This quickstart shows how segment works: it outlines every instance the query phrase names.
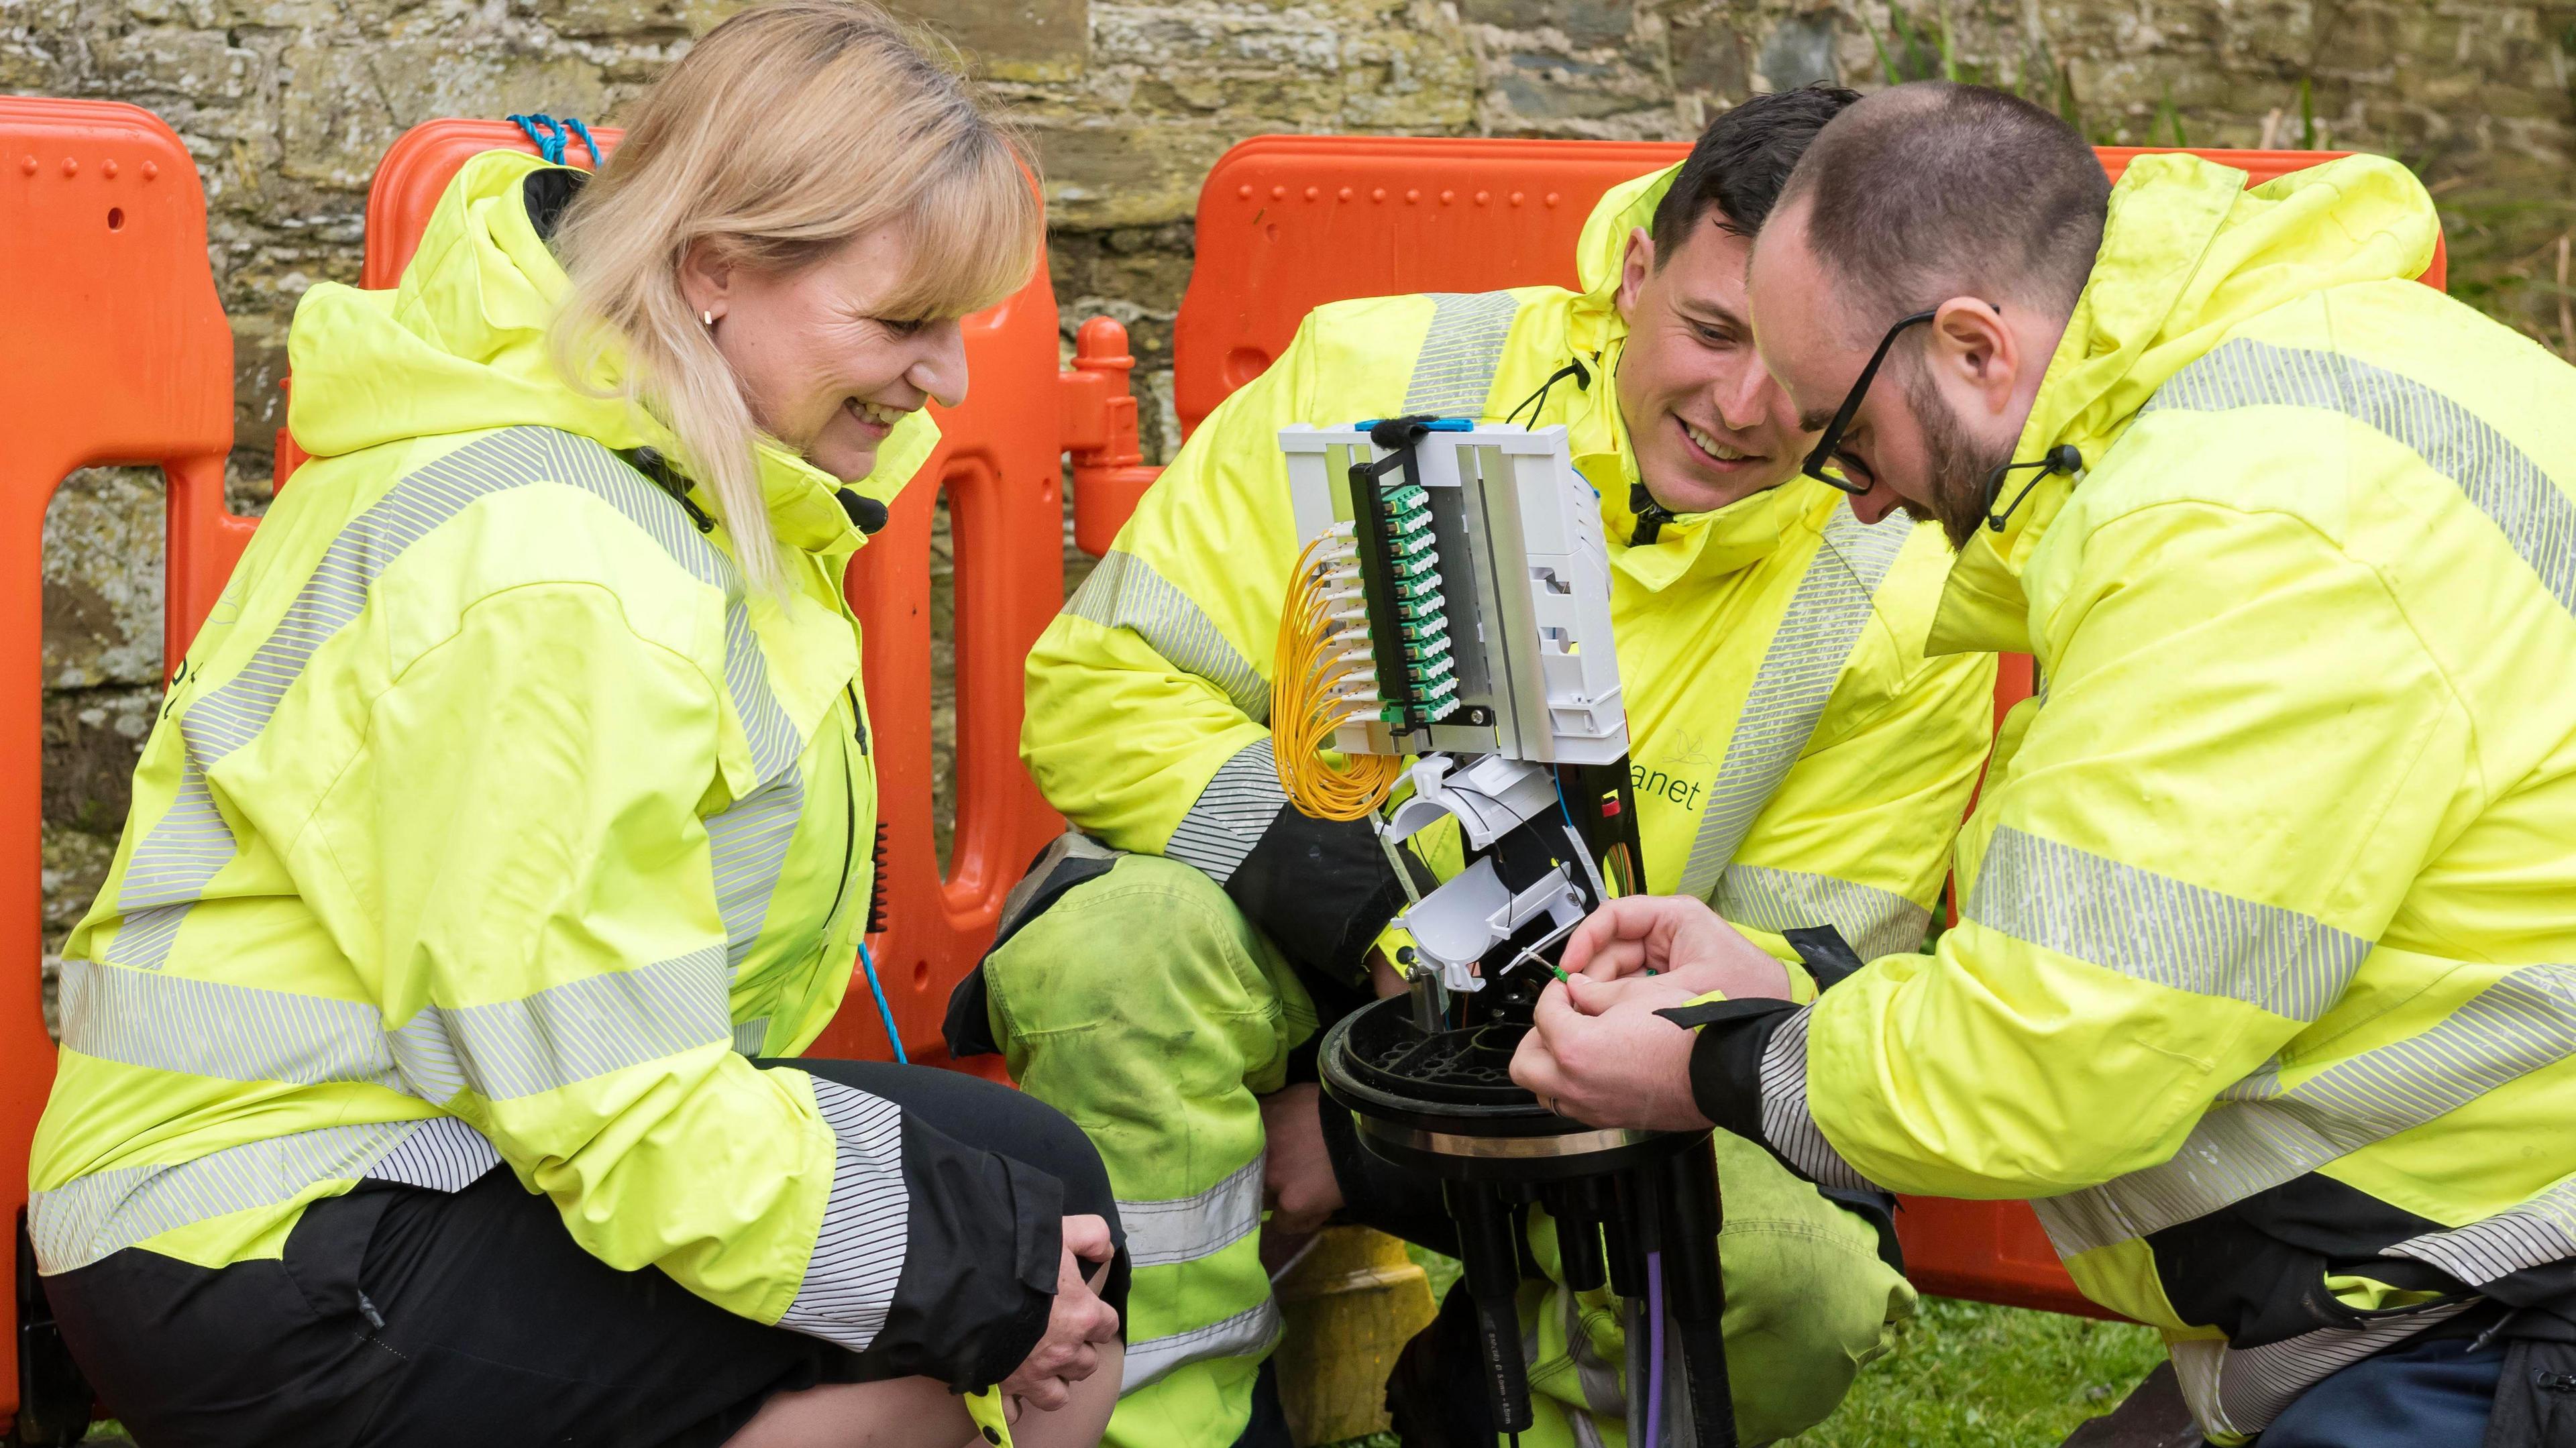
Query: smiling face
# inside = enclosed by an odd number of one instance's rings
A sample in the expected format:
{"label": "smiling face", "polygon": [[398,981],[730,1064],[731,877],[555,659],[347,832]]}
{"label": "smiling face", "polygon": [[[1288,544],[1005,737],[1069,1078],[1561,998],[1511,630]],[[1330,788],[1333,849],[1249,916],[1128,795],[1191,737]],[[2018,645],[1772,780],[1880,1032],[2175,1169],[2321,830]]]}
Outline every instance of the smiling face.
{"label": "smiling face", "polygon": [[693,310],[714,315],[713,340],[733,371],[746,403],[763,431],[833,477],[852,483],[874,468],[878,448],[901,418],[932,401],[955,407],[967,394],[967,373],[959,321],[882,315],[881,300],[894,294],[907,276],[909,245],[891,228],[863,233],[802,268],[781,276],[729,261],[705,242],[692,249],[682,269],[682,288]]}
{"label": "smiling face", "polygon": [[[1932,320],[1901,332],[1836,443],[1835,460],[1846,477],[1868,489],[1851,500],[1855,514],[1871,524],[1900,509],[1918,520],[1938,520],[1954,547],[1963,546],[1986,515],[1985,481],[2010,458],[2065,320],[2021,305],[1957,295],[1939,303]],[[1760,354],[1801,426],[1820,433],[1842,406],[1895,316],[1859,318],[1839,302],[1833,279],[1806,241],[1806,203],[1798,199],[1774,215],[1752,253],[1746,300]]]}
{"label": "smiling face", "polygon": [[1703,216],[1658,265],[1654,242],[1643,228],[1630,234],[1617,304],[1630,330],[1615,376],[1619,400],[1642,479],[1658,504],[1675,513],[1708,512],[1784,482],[1795,472],[1806,446],[1786,397],[1768,376],[1753,346],[1746,305],[1746,271],[1750,242],[1719,224],[1713,211]]}

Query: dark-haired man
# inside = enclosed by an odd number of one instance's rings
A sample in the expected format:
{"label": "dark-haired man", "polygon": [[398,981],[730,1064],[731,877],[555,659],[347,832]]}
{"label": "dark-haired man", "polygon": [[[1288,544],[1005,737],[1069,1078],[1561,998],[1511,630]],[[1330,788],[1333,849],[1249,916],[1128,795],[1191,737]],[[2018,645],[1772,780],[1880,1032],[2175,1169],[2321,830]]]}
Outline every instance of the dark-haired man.
{"label": "dark-haired man", "polygon": [[[1000,1043],[1019,1082],[1087,1127],[1109,1163],[1134,1255],[1126,1397],[1110,1440],[1139,1448],[1222,1448],[1245,1430],[1258,1366],[1278,1331],[1256,1239],[1266,1198],[1289,1228],[1312,1228],[1349,1195],[1361,1217],[1402,1227],[1361,1185],[1380,1173],[1312,1085],[1312,1036],[1371,995],[1373,946],[1403,897],[1366,822],[1316,822],[1287,805],[1273,774],[1267,679],[1296,539],[1278,433],[1283,425],[1426,413],[1567,428],[1578,465],[1601,493],[1616,573],[1614,605],[1649,879],[1709,900],[1749,929],[1829,923],[1881,950],[1917,948],[1990,728],[1990,660],[1924,661],[1919,650],[1942,560],[1939,538],[1897,522],[1872,528],[1825,485],[1795,477],[1807,440],[1752,352],[1741,293],[1748,238],[1804,144],[1851,95],[1811,89],[1758,99],[1718,119],[1682,166],[1622,185],[1599,204],[1579,243],[1582,288],[1375,298],[1319,308],[1284,355],[1200,428],[1030,657],[1023,755],[1050,801],[1097,844],[1039,870],[982,973],[989,995],[951,1019]],[[1747,1437],[1774,1439],[1823,1417],[1912,1294],[1880,1257],[1877,1225],[1735,1143],[1725,1161],[1731,1332]],[[1600,1303],[1561,1302],[1531,1325],[1547,1429],[1524,1442],[1576,1444],[1621,1417],[1619,1325]],[[1434,1199],[1420,1233],[1444,1226]]]}
{"label": "dark-haired man", "polygon": [[[2576,1442],[2576,732],[2576,371],[2417,281],[2439,239],[2433,203],[2401,166],[2354,156],[2244,191],[2241,173],[2186,156],[2141,157],[2108,189],[2088,148],[2054,117],[1987,89],[1897,88],[1846,111],[1810,149],[1757,243],[1749,281],[1760,350],[1819,440],[1816,468],[1865,490],[1855,506],[1934,516],[1959,546],[1931,647],[2033,651],[2046,687],[2011,720],[1960,854],[1965,916],[1933,956],[1877,961],[1805,1008],[1752,998],[1700,1009],[1697,1041],[1653,1016],[1660,981],[1577,988],[1517,1071],[1605,1119],[1715,1120],[1820,1182],[2035,1203],[2078,1284],[2098,1301],[2165,1330],[2187,1399],[2210,1438],[2274,1448],[2477,1448]],[[1686,987],[1753,969],[1759,955],[1693,903],[1637,900],[1588,922],[1568,956],[1678,965]]]}

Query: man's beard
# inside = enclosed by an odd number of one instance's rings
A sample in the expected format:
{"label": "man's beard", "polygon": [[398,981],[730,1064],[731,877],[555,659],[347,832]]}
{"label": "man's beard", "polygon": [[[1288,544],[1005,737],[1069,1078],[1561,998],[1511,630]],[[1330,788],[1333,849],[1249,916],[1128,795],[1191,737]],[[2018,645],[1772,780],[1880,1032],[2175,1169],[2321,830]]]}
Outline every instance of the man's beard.
{"label": "man's beard", "polygon": [[1984,451],[1972,440],[1958,416],[1932,384],[1928,368],[1907,367],[1904,379],[1905,396],[1922,432],[1930,475],[1931,500],[1927,505],[1905,500],[1900,506],[1910,519],[1937,521],[1954,551],[1965,548],[1987,516],[1986,480],[2010,460],[2010,447]]}

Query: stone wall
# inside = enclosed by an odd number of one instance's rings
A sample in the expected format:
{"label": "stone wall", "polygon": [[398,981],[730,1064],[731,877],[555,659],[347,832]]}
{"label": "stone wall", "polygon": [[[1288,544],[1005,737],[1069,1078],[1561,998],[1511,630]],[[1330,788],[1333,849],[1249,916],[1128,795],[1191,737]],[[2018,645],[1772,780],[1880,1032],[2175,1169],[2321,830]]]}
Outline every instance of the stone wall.
{"label": "stone wall", "polygon": [[[1755,91],[1829,77],[1862,86],[1944,72],[2014,86],[2069,115],[2099,142],[2359,147],[2395,154],[2421,171],[2446,209],[2456,291],[2563,351],[2575,349],[2566,239],[2576,216],[2570,65],[2576,50],[2576,3],[2458,0],[1910,0],[1911,11],[1866,0],[1217,0],[964,0],[932,15],[1025,115],[1037,140],[1053,209],[1054,278],[1068,323],[1101,311],[1128,321],[1140,355],[1149,453],[1169,454],[1169,325],[1190,272],[1190,214],[1200,176],[1234,140],[1281,130],[1686,139],[1715,111]],[[433,116],[538,110],[609,119],[730,5],[649,0],[0,0],[0,91],[122,98],[156,109],[189,141],[210,200],[212,265],[237,338],[240,502],[262,495],[288,316],[306,286],[357,275],[364,189],[377,156],[408,125]],[[48,918],[67,926],[93,890],[123,813],[126,773],[157,696],[157,484],[104,471],[76,478],[53,510],[46,589]]]}

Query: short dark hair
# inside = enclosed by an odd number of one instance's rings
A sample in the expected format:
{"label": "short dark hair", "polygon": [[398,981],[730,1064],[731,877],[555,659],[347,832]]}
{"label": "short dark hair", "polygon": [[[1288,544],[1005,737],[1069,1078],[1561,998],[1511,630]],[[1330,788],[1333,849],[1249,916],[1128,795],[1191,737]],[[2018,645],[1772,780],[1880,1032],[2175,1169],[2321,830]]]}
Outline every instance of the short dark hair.
{"label": "short dark hair", "polygon": [[1878,93],[1839,114],[1806,149],[1778,204],[1807,203],[1807,243],[1841,289],[1872,304],[1873,315],[1854,320],[1872,334],[1904,314],[1962,294],[2001,295],[2070,313],[2089,276],[2105,226],[2110,185],[2098,157],[2078,133],[2058,117],[2013,95],[1983,86],[1919,81]]}
{"label": "short dark hair", "polygon": [[1747,238],[1756,233],[1771,211],[1806,147],[1829,122],[1860,98],[1855,91],[1820,83],[1799,88],[1756,96],[1719,114],[1704,130],[1656,207],[1650,226],[1658,267],[1685,242],[1702,217],[1714,213],[1718,226]]}

